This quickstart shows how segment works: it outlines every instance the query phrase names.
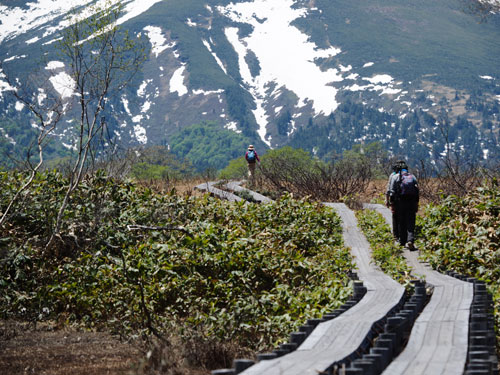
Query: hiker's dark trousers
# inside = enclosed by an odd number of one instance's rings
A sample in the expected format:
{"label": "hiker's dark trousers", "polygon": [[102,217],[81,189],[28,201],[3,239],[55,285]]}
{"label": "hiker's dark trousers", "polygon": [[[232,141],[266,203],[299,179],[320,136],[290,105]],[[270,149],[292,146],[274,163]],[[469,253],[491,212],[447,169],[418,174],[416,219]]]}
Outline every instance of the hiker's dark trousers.
{"label": "hiker's dark trousers", "polygon": [[415,224],[417,207],[418,203],[417,203],[416,199],[402,199],[397,202],[396,207],[396,211],[398,223],[399,233],[399,240],[401,245],[405,246],[407,242],[414,242],[415,238]]}

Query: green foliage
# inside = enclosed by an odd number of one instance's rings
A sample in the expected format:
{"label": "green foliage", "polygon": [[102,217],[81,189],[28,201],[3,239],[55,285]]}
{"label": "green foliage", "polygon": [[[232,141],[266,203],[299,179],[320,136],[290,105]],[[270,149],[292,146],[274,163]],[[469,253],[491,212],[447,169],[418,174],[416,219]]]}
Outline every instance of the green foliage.
{"label": "green foliage", "polygon": [[[291,146],[286,146],[279,149],[269,150],[261,159],[263,164],[264,164],[270,168],[278,167],[286,163],[292,164],[298,169],[310,169],[310,170],[314,169],[314,165],[315,161],[309,153],[303,149],[290,147]],[[293,179],[293,173],[292,173],[286,177]]]}
{"label": "green foliage", "polygon": [[230,161],[227,167],[222,170],[219,175],[219,178],[224,180],[239,179],[246,177],[248,173],[247,163],[244,157],[240,157]]}
{"label": "green foliage", "polygon": [[387,174],[385,170],[389,162],[388,152],[384,149],[381,143],[377,141],[365,145],[357,144],[353,146],[351,150],[345,151],[343,154],[343,159],[352,160],[356,162],[369,165],[375,178],[386,178]]}
{"label": "green foliage", "polygon": [[222,169],[228,165],[229,161],[245,153],[248,143],[247,139],[241,135],[230,130],[224,129],[214,123],[203,123],[193,125],[185,128],[172,136],[171,141],[171,149],[173,153],[179,157],[189,159],[198,171],[202,171],[208,168]]}
{"label": "green foliage", "polygon": [[180,159],[164,146],[153,146],[143,150],[131,150],[128,154],[137,155],[138,153],[137,162],[132,163],[131,174],[134,178],[141,180],[161,179],[166,180],[175,180],[190,176],[195,172],[189,161],[184,159]]}
{"label": "green foliage", "polygon": [[[44,247],[67,181],[58,173],[39,173],[31,189],[16,206],[6,227],[1,228],[0,257],[0,314],[2,318],[21,318],[35,320],[50,318],[66,319],[89,327],[108,328],[127,336],[141,334],[176,332],[187,340],[193,332],[198,332],[207,340],[230,340],[252,350],[263,350],[283,339],[307,318],[319,316],[343,303],[349,294],[347,273],[353,266],[348,250],[343,247],[339,217],[330,209],[304,200],[299,201],[286,196],[272,205],[233,204],[206,196],[182,198],[173,194],[160,195],[130,182],[119,182],[99,173],[83,182],[73,194],[73,203],[66,211],[60,241],[50,249]],[[4,208],[19,182],[20,174],[0,172],[0,210]],[[128,224],[161,227],[151,231],[132,231],[127,229]]]}
{"label": "green foliage", "polygon": [[420,248],[424,249],[423,257],[435,268],[443,271],[451,270],[483,280],[488,284],[494,298],[495,304],[497,329],[500,325],[500,194],[500,189],[494,180],[492,185],[479,188],[465,197],[448,196],[442,200],[440,204],[427,206],[420,224],[422,231]]}
{"label": "green foliage", "polygon": [[489,283],[495,283],[500,277],[499,260],[497,254],[500,249],[500,190],[497,186],[480,188],[463,198],[453,196],[445,197],[439,205],[429,205],[424,212],[425,219],[422,223],[423,242],[427,257],[432,265],[442,270],[454,270],[461,273],[479,277]]}
{"label": "green foliage", "polygon": [[168,179],[172,177],[181,177],[179,176],[173,176],[174,174],[173,170],[167,166],[155,165],[150,164],[146,163],[136,163],[132,168],[131,173],[133,177],[139,180],[162,179]]}
{"label": "green foliage", "polygon": [[411,275],[411,269],[407,264],[405,259],[402,254],[402,248],[394,243],[394,238],[392,234],[391,229],[387,224],[384,218],[380,214],[373,210],[356,211],[356,215],[359,225],[363,231],[370,245],[375,262],[381,269],[395,280],[404,285],[407,289],[411,287],[410,281],[413,279]]}

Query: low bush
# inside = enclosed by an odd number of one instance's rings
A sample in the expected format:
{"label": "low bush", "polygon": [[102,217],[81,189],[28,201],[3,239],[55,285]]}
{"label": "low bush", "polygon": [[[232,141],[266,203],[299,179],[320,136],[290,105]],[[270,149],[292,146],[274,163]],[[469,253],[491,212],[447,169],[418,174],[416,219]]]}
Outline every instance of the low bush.
{"label": "low bush", "polygon": [[407,289],[411,288],[410,280],[414,279],[411,275],[411,267],[407,265],[406,261],[402,253],[402,247],[394,243],[394,238],[392,234],[391,229],[382,216],[374,210],[362,210],[355,213],[361,228],[371,247],[374,261],[381,269],[395,280],[404,285]]}
{"label": "low bush", "polygon": [[[295,200],[286,195],[273,204],[235,204],[208,197],[180,197],[174,194],[161,195],[131,182],[117,181],[99,173],[81,183],[66,213],[60,238],[51,249],[45,248],[60,199],[64,193],[64,178],[56,172],[39,174],[29,191],[17,204],[7,224],[0,231],[0,316],[5,319],[14,318],[34,321],[51,319],[97,329],[109,329],[126,337],[160,337],[172,343],[171,335],[184,342],[185,354],[193,342],[202,342],[222,353],[236,346],[239,352],[268,350],[309,318],[318,317],[342,304],[351,292],[347,275],[353,265],[348,250],[343,247],[339,217],[330,209],[304,200]],[[0,210],[4,209],[20,176],[13,172],[0,174]],[[205,366],[221,365],[213,362],[201,364]]]}
{"label": "low bush", "polygon": [[493,184],[478,188],[464,197],[450,196],[443,198],[439,204],[432,204],[426,207],[420,224],[422,232],[420,247],[424,249],[423,257],[430,263],[432,267],[442,271],[451,270],[483,280],[487,283],[495,301],[496,321],[497,328],[500,326],[500,189],[493,179]]}

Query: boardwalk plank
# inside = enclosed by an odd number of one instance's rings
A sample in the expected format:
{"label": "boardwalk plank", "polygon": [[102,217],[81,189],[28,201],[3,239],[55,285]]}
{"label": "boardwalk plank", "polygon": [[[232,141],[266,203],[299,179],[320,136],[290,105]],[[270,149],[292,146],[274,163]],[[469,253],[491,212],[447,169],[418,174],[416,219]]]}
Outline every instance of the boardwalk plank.
{"label": "boardwalk plank", "polygon": [[228,189],[239,192],[243,192],[243,191],[248,193],[252,196],[255,201],[262,203],[268,203],[273,202],[273,200],[263,195],[248,189],[246,189],[240,186],[243,182],[244,181],[230,181],[225,185]]}
{"label": "boardwalk plank", "polygon": [[[404,255],[415,274],[422,275],[428,283],[434,287],[432,298],[416,321],[411,333],[408,344],[405,349],[389,366],[383,373],[385,375],[416,374],[460,374],[464,372],[467,357],[470,308],[473,296],[473,285],[439,273],[433,270],[427,265],[418,261],[418,253],[405,250]],[[391,225],[392,216],[389,210],[381,205],[365,205],[366,208],[373,209],[381,213],[389,225]]]}
{"label": "boardwalk plank", "polygon": [[206,182],[196,186],[195,188],[201,191],[205,191],[218,197],[221,199],[223,199],[227,200],[231,202],[239,202],[243,200],[242,198],[234,194],[224,190],[219,189],[214,186],[218,182]]}
{"label": "boardwalk plank", "polygon": [[341,217],[344,235],[344,244],[350,248],[356,264],[358,276],[364,283],[367,288],[367,293],[357,304],[336,318],[319,324],[311,334],[297,350],[279,358],[259,362],[243,372],[244,375],[316,375],[327,370],[331,365],[344,359],[357,350],[370,331],[374,323],[384,318],[386,314],[401,302],[404,292],[404,288],[381,271],[375,267],[371,260],[371,253],[368,242],[359,229],[353,212],[343,204],[326,204],[336,210]]}

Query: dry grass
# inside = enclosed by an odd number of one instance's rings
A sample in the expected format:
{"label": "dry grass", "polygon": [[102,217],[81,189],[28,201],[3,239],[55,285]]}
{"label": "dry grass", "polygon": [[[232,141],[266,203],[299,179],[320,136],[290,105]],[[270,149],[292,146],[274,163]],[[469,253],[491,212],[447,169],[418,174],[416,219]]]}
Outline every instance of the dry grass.
{"label": "dry grass", "polygon": [[44,324],[34,328],[31,324],[8,321],[0,324],[0,373],[14,375],[28,374],[47,375],[75,375],[130,374],[137,366],[139,359],[143,356],[140,350],[130,344],[124,343],[106,333],[98,332],[86,332],[69,329],[58,329],[56,324]]}
{"label": "dry grass", "polygon": [[166,194],[173,190],[180,196],[186,197],[191,196],[203,196],[205,193],[194,188],[198,185],[207,182],[207,180],[199,179],[187,179],[185,180],[172,181],[160,180],[146,180],[137,182],[141,185],[149,188],[156,192]]}
{"label": "dry grass", "polygon": [[207,339],[198,335],[182,340],[177,336],[170,336],[163,342],[158,341],[146,343],[140,340],[128,343],[122,341],[106,332],[89,332],[61,326],[56,322],[40,323],[35,327],[31,323],[11,321],[0,321],[0,374],[19,375],[33,374],[42,375],[208,375],[212,369],[231,367],[233,358],[249,355],[234,343]]}

